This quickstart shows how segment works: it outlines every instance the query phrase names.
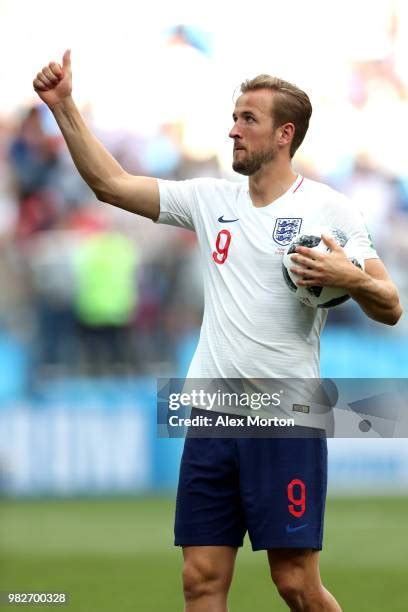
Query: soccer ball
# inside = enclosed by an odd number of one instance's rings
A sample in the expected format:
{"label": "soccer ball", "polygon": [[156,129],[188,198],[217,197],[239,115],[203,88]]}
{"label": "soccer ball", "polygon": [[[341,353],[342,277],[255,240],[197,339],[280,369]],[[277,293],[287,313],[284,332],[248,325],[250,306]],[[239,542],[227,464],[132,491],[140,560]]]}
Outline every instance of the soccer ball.
{"label": "soccer ball", "polygon": [[348,257],[353,264],[363,269],[363,261],[359,261],[352,253],[352,245],[349,241],[347,236],[342,230],[334,228],[318,228],[318,229],[296,236],[289,245],[283,257],[282,264],[282,270],[284,279],[288,287],[295,297],[306,305],[315,308],[330,308],[343,303],[350,297],[344,289],[337,287],[307,286],[299,286],[296,284],[300,277],[289,270],[295,264],[291,260],[291,254],[295,253],[297,246],[305,246],[316,250],[323,253],[327,253],[330,249],[326,246],[321,238],[322,233],[331,236],[345,251]]}

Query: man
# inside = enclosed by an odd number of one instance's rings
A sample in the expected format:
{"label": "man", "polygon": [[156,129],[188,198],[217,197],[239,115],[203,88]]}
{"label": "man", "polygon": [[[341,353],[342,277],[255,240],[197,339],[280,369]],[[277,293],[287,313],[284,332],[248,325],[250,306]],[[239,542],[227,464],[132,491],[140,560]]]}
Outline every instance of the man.
{"label": "man", "polygon": [[[371,245],[361,218],[350,206],[346,198],[327,187],[294,174],[290,161],[305,136],[312,109],[307,94],[290,84],[264,74],[243,84],[235,107],[230,135],[234,142],[233,169],[249,177],[248,185],[213,179],[172,182],[127,174],[88,130],[72,99],[70,51],[65,52],[62,67],[53,61],[36,76],[33,86],[56,118],[78,170],[99,199],[154,220],[196,230],[199,240],[205,279],[206,305],[199,345],[188,373],[191,378],[228,378],[319,377],[319,336],[326,315],[300,304],[286,289],[281,272],[282,253],[288,237],[282,242],[280,228],[288,219],[294,236],[304,221],[340,227],[353,239],[365,261],[365,272],[350,263],[343,251],[330,237],[324,237],[331,253],[318,255],[303,247],[291,258],[303,285],[331,285],[346,288],[368,316],[383,323],[396,324],[401,314],[398,292]],[[184,560],[183,581],[187,612],[225,612],[237,552],[247,529],[255,550],[266,549],[272,578],[291,611],[340,611],[339,605],[320,582],[319,567],[326,485],[326,447],[323,439],[187,439],[183,456],[176,512],[176,544],[183,547]]]}

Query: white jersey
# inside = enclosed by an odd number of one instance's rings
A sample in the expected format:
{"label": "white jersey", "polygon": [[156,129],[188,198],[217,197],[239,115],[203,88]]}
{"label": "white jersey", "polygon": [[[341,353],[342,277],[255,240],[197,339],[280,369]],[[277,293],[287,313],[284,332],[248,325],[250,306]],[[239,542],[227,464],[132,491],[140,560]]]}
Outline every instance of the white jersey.
{"label": "white jersey", "polygon": [[263,207],[254,207],[250,197],[247,183],[236,183],[221,179],[197,179],[182,181],[159,181],[160,197],[160,214],[158,222],[186,228],[196,232],[200,248],[204,282],[205,308],[199,342],[188,373],[188,378],[308,378],[319,377],[319,337],[327,316],[326,309],[314,309],[302,304],[289,291],[282,274],[282,257],[286,247],[304,227],[336,227],[344,230],[357,249],[355,255],[362,259],[376,258],[377,254],[373,248],[362,217],[345,196],[323,184],[299,176],[291,188],[271,204]]}

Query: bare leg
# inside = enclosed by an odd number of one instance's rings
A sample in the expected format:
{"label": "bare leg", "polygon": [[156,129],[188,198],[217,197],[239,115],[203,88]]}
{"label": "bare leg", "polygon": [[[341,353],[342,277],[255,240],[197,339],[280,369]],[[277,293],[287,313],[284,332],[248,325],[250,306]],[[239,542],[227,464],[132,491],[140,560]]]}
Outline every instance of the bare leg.
{"label": "bare leg", "polygon": [[319,569],[319,552],[311,549],[275,549],[268,551],[268,559],[272,578],[281,596],[286,602],[292,612],[341,612],[341,608],[333,596],[322,586]]}
{"label": "bare leg", "polygon": [[237,549],[232,547],[224,546],[189,546],[183,548],[184,563],[183,572],[183,585],[185,601],[185,612],[227,612],[227,597],[232,578]]}

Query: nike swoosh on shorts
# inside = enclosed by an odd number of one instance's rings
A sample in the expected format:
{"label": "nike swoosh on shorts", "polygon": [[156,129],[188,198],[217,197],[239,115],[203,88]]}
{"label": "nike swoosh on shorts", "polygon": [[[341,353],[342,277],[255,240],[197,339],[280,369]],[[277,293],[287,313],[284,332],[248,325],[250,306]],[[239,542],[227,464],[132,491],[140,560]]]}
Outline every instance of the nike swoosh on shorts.
{"label": "nike swoosh on shorts", "polygon": [[308,524],[303,524],[299,526],[293,527],[288,524],[286,526],[286,532],[289,533],[293,533],[301,530],[308,526]]}

